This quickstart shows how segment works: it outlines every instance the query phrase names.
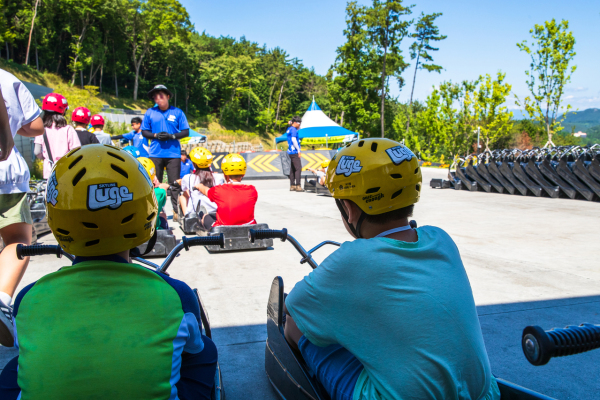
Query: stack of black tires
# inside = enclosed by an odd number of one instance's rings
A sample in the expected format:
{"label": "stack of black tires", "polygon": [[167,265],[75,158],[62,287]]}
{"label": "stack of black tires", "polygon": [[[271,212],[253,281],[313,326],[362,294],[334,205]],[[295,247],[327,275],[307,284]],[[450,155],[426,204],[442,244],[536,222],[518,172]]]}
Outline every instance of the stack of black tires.
{"label": "stack of black tires", "polygon": [[530,150],[511,149],[487,151],[477,157],[471,155],[465,159],[458,159],[449,172],[448,180],[434,179],[429,183],[432,188],[452,188],[460,190],[490,192],[542,197],[580,199],[591,201],[600,201],[600,144],[589,147],[571,146],[548,148],[534,148]]}

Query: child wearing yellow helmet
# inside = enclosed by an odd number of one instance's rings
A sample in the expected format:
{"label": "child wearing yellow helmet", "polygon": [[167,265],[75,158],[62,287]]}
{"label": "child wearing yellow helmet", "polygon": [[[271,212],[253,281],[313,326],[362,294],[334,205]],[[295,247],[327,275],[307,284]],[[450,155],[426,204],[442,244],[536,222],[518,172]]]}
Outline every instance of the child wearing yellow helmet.
{"label": "child wearing yellow helmet", "polygon": [[[420,197],[422,176],[417,158],[406,146],[388,139],[364,139],[352,143],[336,154],[327,168],[327,185],[339,208],[345,228],[356,240],[344,243],[290,291],[285,301],[286,322],[285,333],[288,342],[300,352],[308,365],[333,399],[387,399],[426,398],[499,400],[500,396],[498,386],[491,372],[471,289],[458,249],[448,234],[439,228],[428,226],[418,228],[407,221]],[[432,327],[443,335],[431,334]]]}
{"label": "child wearing yellow helmet", "polygon": [[327,160],[321,163],[318,169],[308,168],[308,170],[314,174],[318,178],[315,180],[309,180],[308,182],[313,185],[316,185],[317,181],[320,185],[325,186],[326,178],[326,173],[328,166],[330,162],[331,161]]}
{"label": "child wearing yellow helmet", "polygon": [[179,199],[183,215],[188,215],[191,213],[199,214],[202,206],[207,214],[211,214],[213,218],[216,218],[217,204],[209,200],[205,195],[194,187],[200,183],[209,188],[223,184],[225,181],[222,174],[212,172],[211,167],[214,160],[212,153],[208,149],[201,147],[196,147],[190,151],[189,157],[195,168],[193,172],[185,175],[181,180],[181,184],[182,194]]}
{"label": "child wearing yellow helmet", "polygon": [[208,214],[202,216],[202,223],[205,229],[210,230],[212,226],[229,225],[237,225],[256,224],[254,213],[258,195],[254,186],[251,185],[241,184],[246,172],[246,163],[243,157],[238,154],[229,154],[223,158],[221,165],[227,184],[216,186],[210,188],[200,182],[194,186],[211,201],[217,205],[216,218]]}
{"label": "child wearing yellow helmet", "polygon": [[131,262],[129,252],[155,235],[157,205],[150,177],[142,165],[129,154],[115,147],[97,144],[91,144],[71,151],[57,161],[48,181],[47,192],[48,222],[57,241],[62,248],[76,257],[73,263],[43,277],[20,292],[14,303],[14,323],[19,329],[14,342],[20,354],[6,365],[0,377],[0,399],[16,399],[22,393],[24,398],[98,398],[125,399],[210,398],[217,364],[217,351],[213,341],[202,335],[199,309],[195,294],[187,284]]}

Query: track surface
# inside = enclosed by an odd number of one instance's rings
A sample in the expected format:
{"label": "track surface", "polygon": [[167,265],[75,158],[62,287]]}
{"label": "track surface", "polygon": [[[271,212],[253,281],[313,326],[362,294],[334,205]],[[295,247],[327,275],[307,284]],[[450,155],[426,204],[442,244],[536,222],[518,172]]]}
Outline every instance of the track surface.
{"label": "track surface", "polygon": [[[588,322],[600,324],[600,272],[598,258],[600,204],[582,201],[430,189],[429,179],[445,177],[445,171],[425,168],[422,197],[416,208],[414,218],[421,225],[436,225],[448,231],[458,245],[473,288],[493,372],[500,377],[559,399],[600,398],[600,351],[554,360],[544,367],[533,367],[526,362],[520,347],[521,330],[527,325],[535,324],[548,328]],[[219,352],[228,399],[276,399],[264,372],[264,349],[267,296],[272,279],[277,275],[282,275],[288,290],[310,270],[297,262],[300,258],[291,245],[276,241],[273,250],[210,255],[202,248],[195,248],[177,258],[170,270],[171,276],[186,281],[190,286],[199,288],[209,314]],[[271,228],[287,228],[306,248],[326,239],[342,241],[351,239],[342,225],[338,210],[331,198],[289,191],[286,180],[251,181],[257,188],[259,197],[256,214],[257,220],[268,223]],[[33,259],[22,282],[22,287],[63,266],[64,261],[48,256]],[[15,353],[13,349],[0,348],[0,369]],[[316,257],[319,263],[333,248],[325,247]],[[39,242],[56,243],[52,236],[44,236]]]}

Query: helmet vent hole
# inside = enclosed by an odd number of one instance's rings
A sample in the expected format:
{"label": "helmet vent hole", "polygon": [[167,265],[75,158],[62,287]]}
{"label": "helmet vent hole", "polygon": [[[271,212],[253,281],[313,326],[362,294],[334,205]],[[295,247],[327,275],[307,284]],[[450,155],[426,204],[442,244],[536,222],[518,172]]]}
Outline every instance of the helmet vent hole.
{"label": "helmet vent hole", "polygon": [[124,237],[125,238],[129,239],[134,238],[138,237],[137,236],[137,234],[135,233],[131,233],[129,234],[125,234]]}
{"label": "helmet vent hole", "polygon": [[81,179],[85,174],[86,172],[86,168],[84,168],[80,170],[75,177],[74,177],[72,182],[73,186],[77,186],[76,185]]}
{"label": "helmet vent hole", "polygon": [[417,167],[414,172],[416,175],[418,173],[419,169],[418,167]]}
{"label": "helmet vent hole", "polygon": [[366,194],[369,194],[378,192],[380,189],[380,187],[374,187],[376,188],[371,188],[366,191]]}
{"label": "helmet vent hole", "polygon": [[391,199],[393,199],[400,195],[402,193],[403,189],[400,189],[400,190],[392,194]]}
{"label": "helmet vent hole", "polygon": [[85,246],[88,247],[93,246],[99,243],[101,241],[98,239],[90,241],[89,241],[85,243]]}
{"label": "helmet vent hole", "polygon": [[71,169],[84,157],[82,156],[80,156],[74,160],[69,166],[68,168]]}
{"label": "helmet vent hole", "polygon": [[71,156],[75,153],[81,149],[81,147],[77,147],[77,148],[69,152],[66,156],[66,157],[70,157]]}
{"label": "helmet vent hole", "polygon": [[93,223],[86,222],[82,222],[82,223],[86,228],[91,229],[98,229],[98,225]]}
{"label": "helmet vent hole", "polygon": [[377,142],[373,142],[375,143],[372,143],[371,147],[371,151],[374,152],[378,151],[377,150],[378,145]]}
{"label": "helmet vent hole", "polygon": [[421,189],[421,185],[419,184],[416,185],[416,190],[419,192]]}
{"label": "helmet vent hole", "polygon": [[128,216],[123,219],[121,223],[124,224],[131,221],[133,218],[135,214],[132,214]]}
{"label": "helmet vent hole", "polygon": [[400,174],[391,174],[391,177],[394,179],[401,179],[402,177],[402,175]]}
{"label": "helmet vent hole", "polygon": [[363,147],[364,143],[364,141],[360,141],[358,145],[358,147]]}
{"label": "helmet vent hole", "polygon": [[120,156],[111,152],[108,152],[107,154],[123,162],[125,161],[124,158],[123,158]]}
{"label": "helmet vent hole", "polygon": [[111,164],[111,168],[115,171],[120,174],[126,178],[128,178],[128,175],[126,171],[125,171],[121,168],[113,164]]}
{"label": "helmet vent hole", "polygon": [[58,227],[57,232],[64,235],[69,235],[70,233],[69,231],[59,228]]}
{"label": "helmet vent hole", "polygon": [[151,221],[156,215],[156,213],[154,212],[147,217],[147,221]]}

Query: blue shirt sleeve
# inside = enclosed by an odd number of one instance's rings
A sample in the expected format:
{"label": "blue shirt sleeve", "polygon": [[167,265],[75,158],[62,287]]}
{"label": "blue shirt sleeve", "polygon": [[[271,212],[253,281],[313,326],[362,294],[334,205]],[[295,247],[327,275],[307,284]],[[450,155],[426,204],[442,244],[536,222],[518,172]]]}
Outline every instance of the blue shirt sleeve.
{"label": "blue shirt sleeve", "polygon": [[134,137],[134,133],[132,132],[128,133],[127,133],[123,135],[123,139],[124,138],[131,141]]}
{"label": "blue shirt sleeve", "polygon": [[142,132],[144,130],[152,131],[151,118],[152,118],[151,115],[153,111],[150,107],[146,112],[142,121],[141,128]]}
{"label": "blue shirt sleeve", "polygon": [[187,118],[184,112],[180,109],[178,109],[178,117],[177,115],[178,121],[178,127],[179,131],[186,129],[190,129]]}

